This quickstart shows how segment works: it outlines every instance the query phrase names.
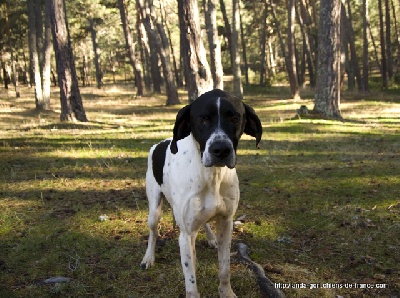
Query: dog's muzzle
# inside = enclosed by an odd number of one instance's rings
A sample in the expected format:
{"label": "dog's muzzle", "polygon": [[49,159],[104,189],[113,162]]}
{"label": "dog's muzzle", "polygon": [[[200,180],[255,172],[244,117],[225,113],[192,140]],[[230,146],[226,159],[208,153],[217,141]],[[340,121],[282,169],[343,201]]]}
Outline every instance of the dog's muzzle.
{"label": "dog's muzzle", "polygon": [[224,135],[215,135],[207,141],[205,150],[202,155],[202,162],[205,167],[210,167],[214,166],[219,167],[227,166],[229,168],[234,168],[236,164],[236,154],[233,145],[231,141],[227,136],[223,134]]}

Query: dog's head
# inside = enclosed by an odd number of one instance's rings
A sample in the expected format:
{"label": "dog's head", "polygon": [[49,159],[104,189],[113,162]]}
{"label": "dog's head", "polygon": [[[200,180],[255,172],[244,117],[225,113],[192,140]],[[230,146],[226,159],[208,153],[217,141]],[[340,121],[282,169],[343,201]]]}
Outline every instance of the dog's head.
{"label": "dog's head", "polygon": [[191,133],[200,146],[201,157],[203,165],[207,167],[216,166],[226,166],[232,169],[236,164],[236,151],[239,140],[243,132],[256,138],[256,144],[257,148],[261,139],[262,131],[261,122],[253,109],[234,96],[221,90],[216,89],[205,93],[198,98],[192,103],[179,110],[176,120],[173,132],[173,138],[170,149],[174,155],[178,152],[177,141],[186,137]]}

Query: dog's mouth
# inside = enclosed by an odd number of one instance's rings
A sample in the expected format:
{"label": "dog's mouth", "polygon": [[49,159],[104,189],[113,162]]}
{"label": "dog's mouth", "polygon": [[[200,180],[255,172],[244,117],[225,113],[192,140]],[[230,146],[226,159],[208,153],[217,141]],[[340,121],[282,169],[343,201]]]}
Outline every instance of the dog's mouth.
{"label": "dog's mouth", "polygon": [[236,166],[236,155],[234,150],[231,150],[228,154],[228,152],[220,154],[218,153],[208,151],[204,152],[202,152],[201,156],[202,164],[206,167],[225,167],[225,166],[232,169]]}

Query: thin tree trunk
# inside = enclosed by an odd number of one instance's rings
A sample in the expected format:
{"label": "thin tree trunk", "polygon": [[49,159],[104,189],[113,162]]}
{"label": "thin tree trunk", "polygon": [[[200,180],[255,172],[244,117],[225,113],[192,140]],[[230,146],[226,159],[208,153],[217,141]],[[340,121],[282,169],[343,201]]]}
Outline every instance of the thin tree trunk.
{"label": "thin tree trunk", "polygon": [[233,63],[232,67],[233,77],[233,94],[239,98],[243,98],[243,89],[241,79],[241,70],[240,66],[241,66],[239,50],[239,35],[240,25],[239,4],[239,0],[232,0],[232,32],[231,39],[232,45],[231,43],[232,59]]}
{"label": "thin tree trunk", "polygon": [[266,0],[264,2],[264,6],[260,36],[260,73],[259,84],[260,86],[264,86],[265,80],[264,82],[266,71],[266,46],[267,26],[267,15],[268,17],[267,5]]}
{"label": "thin tree trunk", "polygon": [[233,64],[232,52],[231,47],[232,49],[231,42],[232,44],[231,38],[232,40],[231,34],[232,36],[232,31],[228,16],[227,14],[225,5],[224,0],[219,0],[220,5],[220,9],[223,17],[225,28],[225,36],[227,40],[227,46],[230,57],[231,64],[231,68]]}
{"label": "thin tree trunk", "polygon": [[[299,9],[296,9],[296,13],[298,21],[301,31],[303,39],[303,46],[306,60],[310,83],[310,86],[314,87],[315,85],[315,80],[314,63],[312,54],[311,43],[311,39],[305,27],[311,24],[311,18],[303,5],[303,1],[300,1],[299,5]],[[298,11],[300,8],[300,12]]]}
{"label": "thin tree trunk", "polygon": [[65,10],[65,4],[64,0],[50,0],[50,5],[53,41],[55,54],[60,92],[61,111],[60,120],[62,121],[75,120],[75,118],[80,121],[84,122],[88,121],[83,106],[78,83],[73,55],[71,46],[69,33]]}
{"label": "thin tree trunk", "polygon": [[368,30],[369,34],[371,39],[374,51],[374,54],[377,65],[382,75],[382,65],[381,65],[378,53],[377,46],[375,42],[375,39],[372,33],[371,27],[369,22],[368,24],[367,22]]}
{"label": "thin tree trunk", "polygon": [[137,0],[137,6],[141,13],[141,18],[149,37],[157,47],[158,52],[161,60],[163,71],[164,79],[166,84],[167,100],[167,105],[179,104],[178,94],[174,74],[171,67],[169,46],[168,39],[166,35],[165,31],[162,25],[158,20],[153,4],[149,2],[146,4],[140,2],[142,1]]}
{"label": "thin tree trunk", "polygon": [[385,41],[383,13],[382,0],[378,0],[378,6],[380,25],[380,32],[381,60],[381,64],[382,68],[381,69],[382,81],[382,85],[385,90],[388,86],[387,70],[386,51],[386,46]]}
{"label": "thin tree trunk", "polygon": [[44,60],[43,61],[42,78],[43,100],[43,109],[50,109],[51,82],[51,53],[52,49],[51,38],[51,30],[50,7],[50,2],[45,0],[45,32],[43,50],[43,56]]}
{"label": "thin tree trunk", "polygon": [[363,22],[363,88],[362,92],[366,92],[370,89],[368,87],[369,75],[369,62],[368,41],[368,31],[367,33],[369,20],[368,4],[368,0],[363,0],[362,6]]}
{"label": "thin tree trunk", "polygon": [[204,6],[206,26],[209,47],[210,55],[210,65],[214,83],[214,88],[223,89],[223,69],[221,59],[221,47],[220,42],[218,36],[217,24],[216,13],[216,0],[204,0]]}
{"label": "thin tree trunk", "polygon": [[390,11],[389,0],[385,0],[385,9],[386,37],[386,49],[387,65],[388,79],[390,80],[393,76],[393,62],[392,53],[391,32],[391,24]]}
{"label": "thin tree trunk", "polygon": [[340,22],[341,0],[321,0],[320,5],[320,18],[318,32],[318,53],[317,76],[315,100],[314,112],[319,113],[328,117],[341,118],[340,105]]}
{"label": "thin tree trunk", "polygon": [[7,40],[10,52],[11,61],[12,73],[12,78],[15,90],[16,97],[19,98],[20,96],[18,77],[18,75],[16,69],[14,55],[11,38],[11,33],[9,25],[8,12],[7,2],[5,2],[5,19],[7,36]]}
{"label": "thin tree trunk", "polygon": [[395,30],[397,43],[397,71],[399,71],[400,65],[400,34],[399,29],[397,23],[396,8],[395,10],[394,2],[395,1],[391,0],[391,4],[393,13],[393,17]]}
{"label": "thin tree trunk", "polygon": [[177,64],[174,48],[172,44],[171,33],[169,27],[168,17],[166,15],[165,9],[163,1],[160,1],[160,6],[162,21],[163,26],[165,27],[169,45],[170,51],[172,57],[173,69],[175,76],[175,80],[178,87],[183,87],[183,82],[180,76],[179,70]]}
{"label": "thin tree trunk", "polygon": [[135,44],[133,43],[132,36],[129,26],[128,21],[126,9],[125,5],[124,0],[118,0],[119,9],[123,28],[126,43],[126,47],[128,52],[130,61],[134,71],[135,77],[135,82],[137,89],[137,95],[141,97],[144,93],[144,89],[143,74],[142,66],[139,59],[136,58],[135,48]]}
{"label": "thin tree trunk", "polygon": [[352,16],[350,4],[351,3],[347,2],[348,4],[347,13],[346,15],[346,10],[343,3],[342,4],[342,18],[344,19],[346,28],[345,33],[349,43],[350,49],[351,63],[351,67],[355,76],[359,92],[360,91],[364,90],[363,83],[361,77],[360,70],[358,64],[358,59],[356,51],[355,40],[355,35],[354,30],[352,24]]}
{"label": "thin tree trunk", "polygon": [[39,58],[39,54],[37,46],[37,41],[36,22],[35,7],[34,9],[35,4],[35,0],[27,0],[28,10],[28,15],[29,37],[29,43],[30,55],[31,69],[34,77],[35,93],[35,102],[37,110],[43,110],[44,108],[42,88],[42,81],[40,69]]}
{"label": "thin tree trunk", "polygon": [[98,45],[97,38],[97,34],[95,26],[95,21],[93,18],[89,18],[89,25],[91,36],[93,49],[94,55],[94,62],[95,66],[96,78],[97,88],[99,89],[101,88],[103,84],[102,79],[103,76],[101,68],[100,53],[100,49]]}
{"label": "thin tree trunk", "polygon": [[7,89],[8,91],[9,87],[8,86],[10,82],[10,76],[7,70],[7,67],[5,61],[5,56],[3,53],[1,56],[1,64],[3,75],[4,85],[5,89]]}
{"label": "thin tree trunk", "polygon": [[40,74],[44,73],[43,72],[44,58],[44,50],[43,29],[42,8],[42,1],[40,0],[33,0],[33,6],[35,17],[36,39],[36,46],[38,53],[39,60]]}
{"label": "thin tree trunk", "polygon": [[290,86],[291,92],[291,97],[296,100],[300,99],[300,94],[298,81],[297,74],[296,64],[295,47],[294,31],[295,21],[295,0],[289,0],[288,3],[288,42],[287,40],[288,48],[288,58],[286,62],[288,62],[287,68],[288,72]]}
{"label": "thin tree trunk", "polygon": [[[292,88],[292,79],[290,75],[289,75],[291,71],[290,66],[292,62],[290,61],[289,57],[286,53],[284,41],[281,33],[279,20],[278,21],[275,9],[275,4],[271,1],[273,0],[269,0],[270,5],[271,7],[271,11],[275,22],[275,26],[277,31],[281,50],[282,52],[282,56],[284,57],[285,61],[286,70],[289,77],[289,81],[291,85],[291,96],[296,99],[300,97],[298,96],[299,97],[294,96],[296,95],[296,88],[293,88],[293,91]],[[296,79],[295,77],[296,81],[297,83],[297,77]],[[295,84],[294,81],[293,84]],[[294,95],[293,93],[294,90]]]}
{"label": "thin tree trunk", "polygon": [[178,0],[178,12],[180,24],[181,44],[181,52],[184,62],[186,83],[188,91],[189,102],[193,102],[197,97],[213,88],[213,81],[209,65],[206,58],[206,53],[201,36],[197,1],[193,0]]}
{"label": "thin tree trunk", "polygon": [[240,37],[241,35],[240,41],[241,39],[242,54],[244,66],[245,84],[248,85],[249,85],[249,72],[248,74],[249,67],[247,58],[246,41],[244,31],[244,27],[242,21],[242,16],[240,6],[239,4],[239,8],[240,32]]}
{"label": "thin tree trunk", "polygon": [[145,86],[149,91],[152,87],[152,76],[150,58],[150,52],[148,39],[143,25],[141,22],[140,12],[139,9],[136,9],[136,29],[138,38],[138,42],[140,54],[140,59],[142,63],[143,67],[143,71],[144,81]]}

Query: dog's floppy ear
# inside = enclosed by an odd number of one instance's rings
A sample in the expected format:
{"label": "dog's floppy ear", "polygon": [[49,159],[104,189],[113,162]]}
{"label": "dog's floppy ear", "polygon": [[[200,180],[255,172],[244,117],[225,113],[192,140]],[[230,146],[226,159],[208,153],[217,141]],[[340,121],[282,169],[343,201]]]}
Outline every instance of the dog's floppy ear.
{"label": "dog's floppy ear", "polygon": [[187,105],[180,110],[177,115],[173,131],[173,138],[170,147],[171,152],[174,154],[178,153],[177,141],[189,136],[190,132],[191,132],[190,125],[190,105]]}
{"label": "dog's floppy ear", "polygon": [[244,104],[246,115],[245,113],[246,121],[246,122],[244,130],[244,134],[245,133],[256,138],[256,147],[259,148],[259,143],[261,139],[262,133],[262,127],[261,122],[255,112],[253,108],[248,105],[243,103]]}

